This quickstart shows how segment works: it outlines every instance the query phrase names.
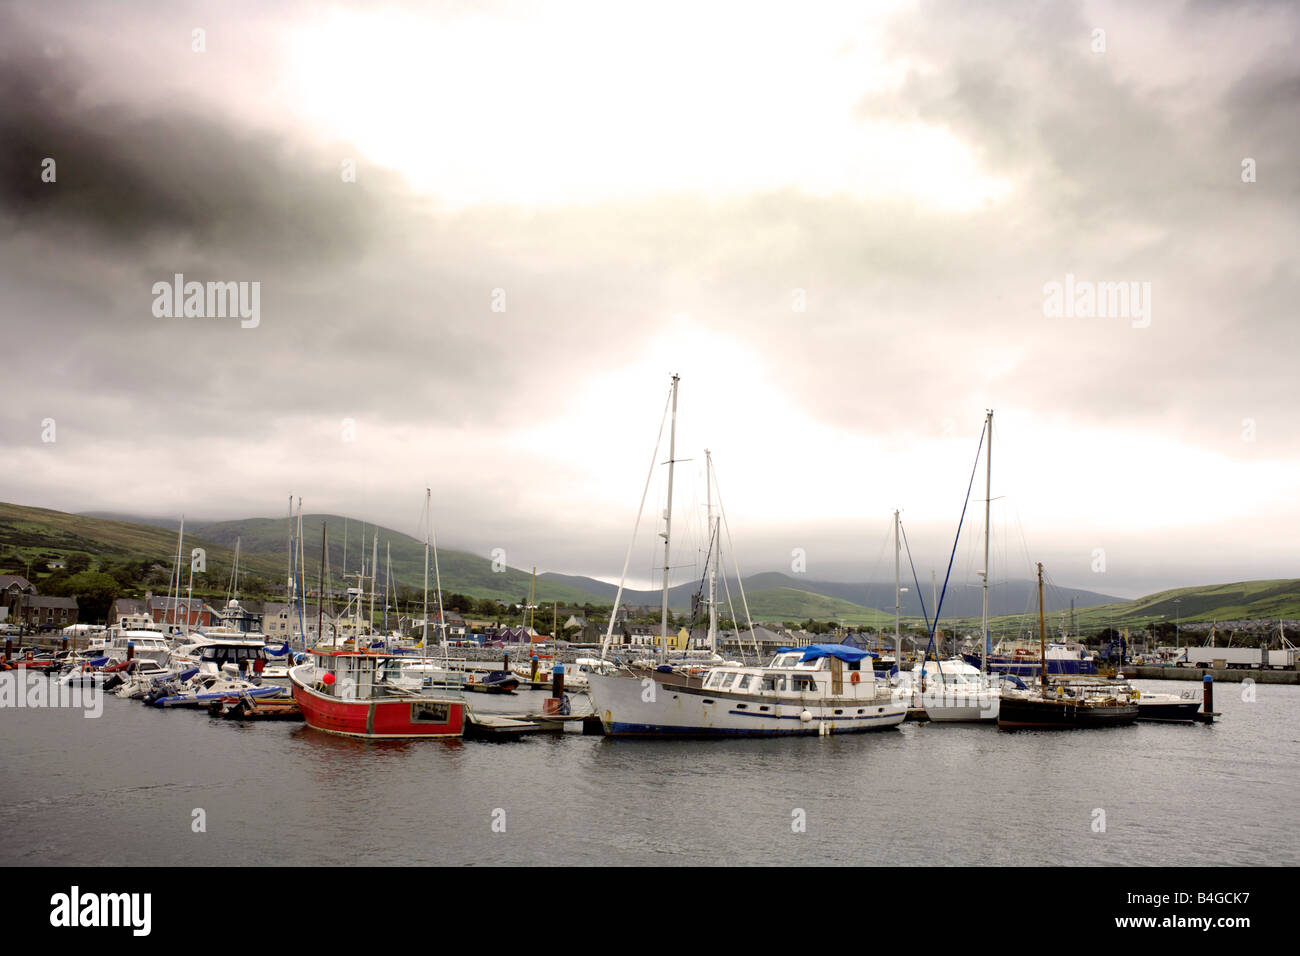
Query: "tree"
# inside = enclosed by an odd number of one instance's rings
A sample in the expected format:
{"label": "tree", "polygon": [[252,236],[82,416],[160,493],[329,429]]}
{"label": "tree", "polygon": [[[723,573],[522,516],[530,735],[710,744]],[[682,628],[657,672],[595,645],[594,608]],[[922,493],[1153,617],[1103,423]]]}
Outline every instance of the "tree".
{"label": "tree", "polygon": [[64,582],[66,594],[76,597],[78,602],[78,616],[81,623],[105,621],[113,600],[119,589],[119,583],[111,576],[101,572],[83,571],[70,577]]}
{"label": "tree", "polygon": [[91,563],[91,559],[89,555],[82,552],[74,552],[67,557],[67,569],[74,574],[89,570]]}

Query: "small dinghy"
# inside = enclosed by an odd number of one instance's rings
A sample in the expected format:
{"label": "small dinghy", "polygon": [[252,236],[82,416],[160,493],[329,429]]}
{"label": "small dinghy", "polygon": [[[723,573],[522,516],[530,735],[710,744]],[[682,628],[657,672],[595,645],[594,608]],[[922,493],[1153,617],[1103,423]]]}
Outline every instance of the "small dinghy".
{"label": "small dinghy", "polygon": [[466,691],[491,694],[513,694],[520,685],[520,679],[511,672],[502,670],[491,672],[481,678],[474,674],[469,675],[464,686]]}

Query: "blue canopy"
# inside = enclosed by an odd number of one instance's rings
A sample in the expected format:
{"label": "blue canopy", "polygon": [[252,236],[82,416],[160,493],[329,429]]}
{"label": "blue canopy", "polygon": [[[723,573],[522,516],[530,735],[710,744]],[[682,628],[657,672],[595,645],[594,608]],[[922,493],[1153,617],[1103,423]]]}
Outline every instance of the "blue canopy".
{"label": "blue canopy", "polygon": [[843,644],[813,644],[804,648],[800,662],[804,662],[816,660],[826,657],[834,657],[847,662],[857,662],[866,657],[877,657],[875,653],[859,649]]}

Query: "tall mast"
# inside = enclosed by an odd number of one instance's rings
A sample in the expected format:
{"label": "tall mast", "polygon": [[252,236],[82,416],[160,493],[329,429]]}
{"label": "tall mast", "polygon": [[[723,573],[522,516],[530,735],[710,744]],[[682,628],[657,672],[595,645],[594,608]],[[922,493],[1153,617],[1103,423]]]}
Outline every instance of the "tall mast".
{"label": "tall mast", "polygon": [[374,603],[377,587],[377,530],[373,534],[372,554],[371,577],[371,587],[369,607],[369,625],[370,631],[373,635],[374,611]]}
{"label": "tall mast", "polygon": [[984,538],[984,561],[982,591],[983,589],[981,628],[981,672],[987,675],[987,661],[990,650],[990,641],[988,633],[989,588],[991,479],[992,435],[993,410],[989,409],[986,415],[987,446],[986,459],[985,533]]}
{"label": "tall mast", "polygon": [[666,660],[667,652],[670,558],[670,546],[675,456],[675,433],[679,376],[674,374],[672,378],[672,409],[668,471],[667,505],[665,511],[665,529],[662,533],[664,544],[663,594],[662,592],[660,660]]}
{"label": "tall mast", "polygon": [[711,505],[712,475],[711,452],[706,448],[706,490],[707,512],[710,538],[709,547],[712,553],[709,569],[709,582],[708,601],[709,613],[708,636],[708,646],[711,653],[716,654],[717,613],[716,596],[716,575],[719,543],[717,533],[717,528]]}
{"label": "tall mast", "polygon": [[1039,616],[1040,620],[1040,689],[1043,696],[1047,697],[1047,664],[1045,648],[1045,622],[1043,606],[1043,564],[1037,563]]}
{"label": "tall mast", "polygon": [[318,595],[318,630],[316,642],[318,645],[323,643],[323,605],[325,598],[325,565],[327,550],[327,522],[322,520],[322,546],[319,594]]}
{"label": "tall mast", "polygon": [[294,566],[293,562],[295,552],[294,543],[293,497],[291,493],[288,497],[288,541],[286,585],[286,603],[290,608],[290,613],[292,612],[293,600]]}
{"label": "tall mast", "polygon": [[[172,577],[169,581],[168,601],[170,605],[171,629],[174,630],[176,622],[176,612],[179,599],[179,588],[181,572],[180,568],[181,556],[183,552],[183,538],[184,518],[182,514],[180,523]],[[174,597],[173,592],[172,579],[174,579]]]}
{"label": "tall mast", "polygon": [[185,634],[188,636],[190,632],[190,622],[192,594],[192,590],[194,567],[194,561],[192,556],[187,589],[187,600],[185,612]]}
{"label": "tall mast", "polygon": [[896,664],[901,670],[902,662],[900,625],[901,613],[901,567],[900,563],[901,555],[899,534],[900,518],[900,512],[896,509],[894,513],[895,569],[895,630]]}
{"label": "tall mast", "polygon": [[391,579],[391,540],[386,543],[387,558],[386,556],[386,574],[384,604],[384,622],[383,627],[386,642],[389,631],[388,621],[389,595]]}
{"label": "tall mast", "polygon": [[426,535],[424,559],[424,586],[423,609],[423,629],[422,644],[426,657],[428,654],[428,595],[429,573],[430,543],[429,529],[431,522],[431,489],[426,488]]}

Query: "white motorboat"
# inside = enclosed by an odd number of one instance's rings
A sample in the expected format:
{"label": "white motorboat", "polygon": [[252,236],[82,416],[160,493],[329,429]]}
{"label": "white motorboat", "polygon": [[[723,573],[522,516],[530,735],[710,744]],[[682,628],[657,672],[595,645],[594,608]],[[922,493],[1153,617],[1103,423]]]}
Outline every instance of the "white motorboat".
{"label": "white motorboat", "polygon": [[776,654],[768,665],[755,667],[724,665],[709,669],[700,687],[663,683],[625,673],[589,675],[591,702],[608,736],[684,737],[775,736],[852,733],[894,727],[905,721],[907,702],[897,699],[886,684],[877,681],[867,652],[846,645],[820,644]]}
{"label": "white motorboat", "polygon": [[162,630],[158,628],[136,627],[127,629],[115,628],[110,633],[110,639],[102,652],[115,662],[128,659],[149,660],[159,664],[166,664],[172,655],[172,646]]}
{"label": "white motorboat", "polygon": [[998,675],[987,675],[957,656],[946,660],[917,663],[912,670],[908,689],[912,697],[913,706],[923,708],[928,719],[934,722],[962,722],[997,721],[1001,691],[1001,681]]}

